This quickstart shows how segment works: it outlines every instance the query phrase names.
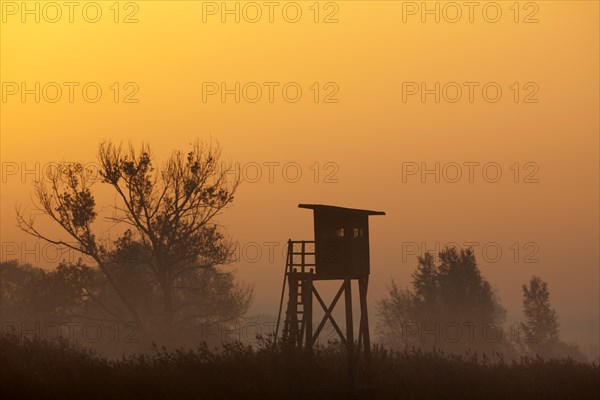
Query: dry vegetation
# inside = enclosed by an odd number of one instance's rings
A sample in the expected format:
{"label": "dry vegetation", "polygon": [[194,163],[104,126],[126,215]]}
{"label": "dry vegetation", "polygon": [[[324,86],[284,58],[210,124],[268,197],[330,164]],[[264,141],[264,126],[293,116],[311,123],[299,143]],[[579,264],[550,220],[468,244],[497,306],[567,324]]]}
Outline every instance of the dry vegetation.
{"label": "dry vegetation", "polygon": [[506,362],[496,355],[493,359],[480,354],[448,355],[441,352],[402,351],[394,352],[375,346],[373,354],[374,386],[360,388],[350,393],[347,389],[344,352],[335,347],[320,347],[309,357],[304,354],[291,354],[280,348],[275,349],[266,341],[256,348],[240,344],[228,344],[218,351],[209,351],[204,345],[192,350],[168,351],[157,346],[150,355],[130,356],[115,360],[106,359],[88,350],[76,348],[64,341],[50,341],[2,335],[0,349],[2,398],[29,398],[92,399],[96,398],[167,399],[177,398],[228,399],[258,398],[263,399],[341,398],[390,399],[454,398],[501,399],[560,399],[597,398],[600,394],[600,370],[598,364],[586,364],[567,359],[557,360],[523,359],[519,362]]}

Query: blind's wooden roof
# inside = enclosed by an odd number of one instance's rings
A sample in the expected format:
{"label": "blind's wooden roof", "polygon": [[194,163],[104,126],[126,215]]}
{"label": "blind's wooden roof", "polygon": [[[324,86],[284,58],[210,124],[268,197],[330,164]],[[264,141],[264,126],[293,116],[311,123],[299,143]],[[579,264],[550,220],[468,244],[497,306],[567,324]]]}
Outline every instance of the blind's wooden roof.
{"label": "blind's wooden roof", "polygon": [[323,211],[339,212],[357,215],[385,215],[386,212],[369,210],[348,208],[336,206],[329,205],[315,204],[299,204],[298,207],[301,208]]}

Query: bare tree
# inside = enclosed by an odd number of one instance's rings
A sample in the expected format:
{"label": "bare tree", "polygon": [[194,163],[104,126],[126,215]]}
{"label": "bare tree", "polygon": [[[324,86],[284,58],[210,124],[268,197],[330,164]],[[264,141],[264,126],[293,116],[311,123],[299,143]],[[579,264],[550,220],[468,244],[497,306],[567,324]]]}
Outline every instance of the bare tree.
{"label": "bare tree", "polygon": [[[99,145],[100,181],[110,186],[117,198],[113,215],[107,218],[116,224],[127,228],[114,242],[113,248],[109,249],[102,245],[92,226],[97,217],[96,204],[88,172],[79,164],[61,164],[49,174],[49,185],[42,182],[35,184],[35,196],[38,208],[60,226],[69,239],[54,237],[40,231],[32,217],[26,218],[19,209],[16,217],[22,230],[48,242],[78,251],[94,260],[128,316],[114,316],[134,322],[143,328],[144,321],[139,304],[132,289],[136,283],[161,296],[159,310],[164,326],[173,327],[178,321],[207,313],[207,306],[198,283],[219,272],[213,268],[231,261],[233,246],[219,230],[214,219],[234,198],[240,179],[227,180],[232,168],[220,162],[220,147],[196,141],[187,153],[175,151],[161,169],[155,169],[153,156],[149,147],[144,144],[138,152],[131,146],[127,149],[109,142]],[[235,314],[243,313],[251,302],[252,289],[235,287],[229,278],[228,283],[226,294],[234,298],[230,311]],[[96,301],[101,301],[89,288],[85,294]]]}

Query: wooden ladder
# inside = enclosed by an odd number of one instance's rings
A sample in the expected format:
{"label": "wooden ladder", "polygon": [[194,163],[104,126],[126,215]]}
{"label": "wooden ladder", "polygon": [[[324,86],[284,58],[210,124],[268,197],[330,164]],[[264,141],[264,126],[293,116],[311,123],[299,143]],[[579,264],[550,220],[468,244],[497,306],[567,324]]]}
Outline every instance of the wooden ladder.
{"label": "wooden ladder", "polygon": [[[307,335],[307,324],[312,323],[312,278],[314,263],[307,263],[306,256],[314,255],[314,252],[307,252],[306,244],[312,242],[304,241],[296,242],[288,241],[288,251],[286,265],[286,276],[288,288],[288,298],[283,333],[283,339],[285,343],[293,344],[294,346],[301,347],[309,340],[311,340],[312,329],[309,328],[311,332]],[[294,252],[294,246],[298,242],[301,246],[300,252]],[[294,255],[302,257],[299,263],[294,262]]]}

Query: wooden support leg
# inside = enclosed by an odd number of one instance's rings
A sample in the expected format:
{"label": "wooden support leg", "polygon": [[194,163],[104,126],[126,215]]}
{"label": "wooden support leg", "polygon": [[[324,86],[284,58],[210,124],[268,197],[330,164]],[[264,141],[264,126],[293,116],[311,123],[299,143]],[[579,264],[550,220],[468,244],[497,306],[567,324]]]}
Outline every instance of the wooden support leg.
{"label": "wooden support leg", "polygon": [[313,340],[313,332],[312,327],[313,321],[312,314],[313,292],[313,281],[311,276],[308,276],[304,283],[305,287],[303,287],[303,306],[304,310],[305,330],[305,345],[308,352],[312,352]]}
{"label": "wooden support leg", "polygon": [[287,312],[288,332],[288,339],[290,344],[296,345],[299,338],[297,337],[298,327],[298,323],[297,314],[298,306],[297,302],[298,294],[298,282],[297,278],[294,274],[290,274],[288,278],[289,296]]}
{"label": "wooden support leg", "polygon": [[368,318],[367,300],[368,284],[368,277],[359,279],[359,290],[361,314],[361,324],[360,328],[362,335],[363,345],[365,357],[365,378],[368,384],[372,384],[371,363],[371,355],[370,338]]}
{"label": "wooden support leg", "polygon": [[348,361],[348,371],[349,385],[351,389],[355,389],[354,358],[354,341],[353,328],[352,305],[351,279],[345,279],[345,300],[346,322],[346,333]]}

